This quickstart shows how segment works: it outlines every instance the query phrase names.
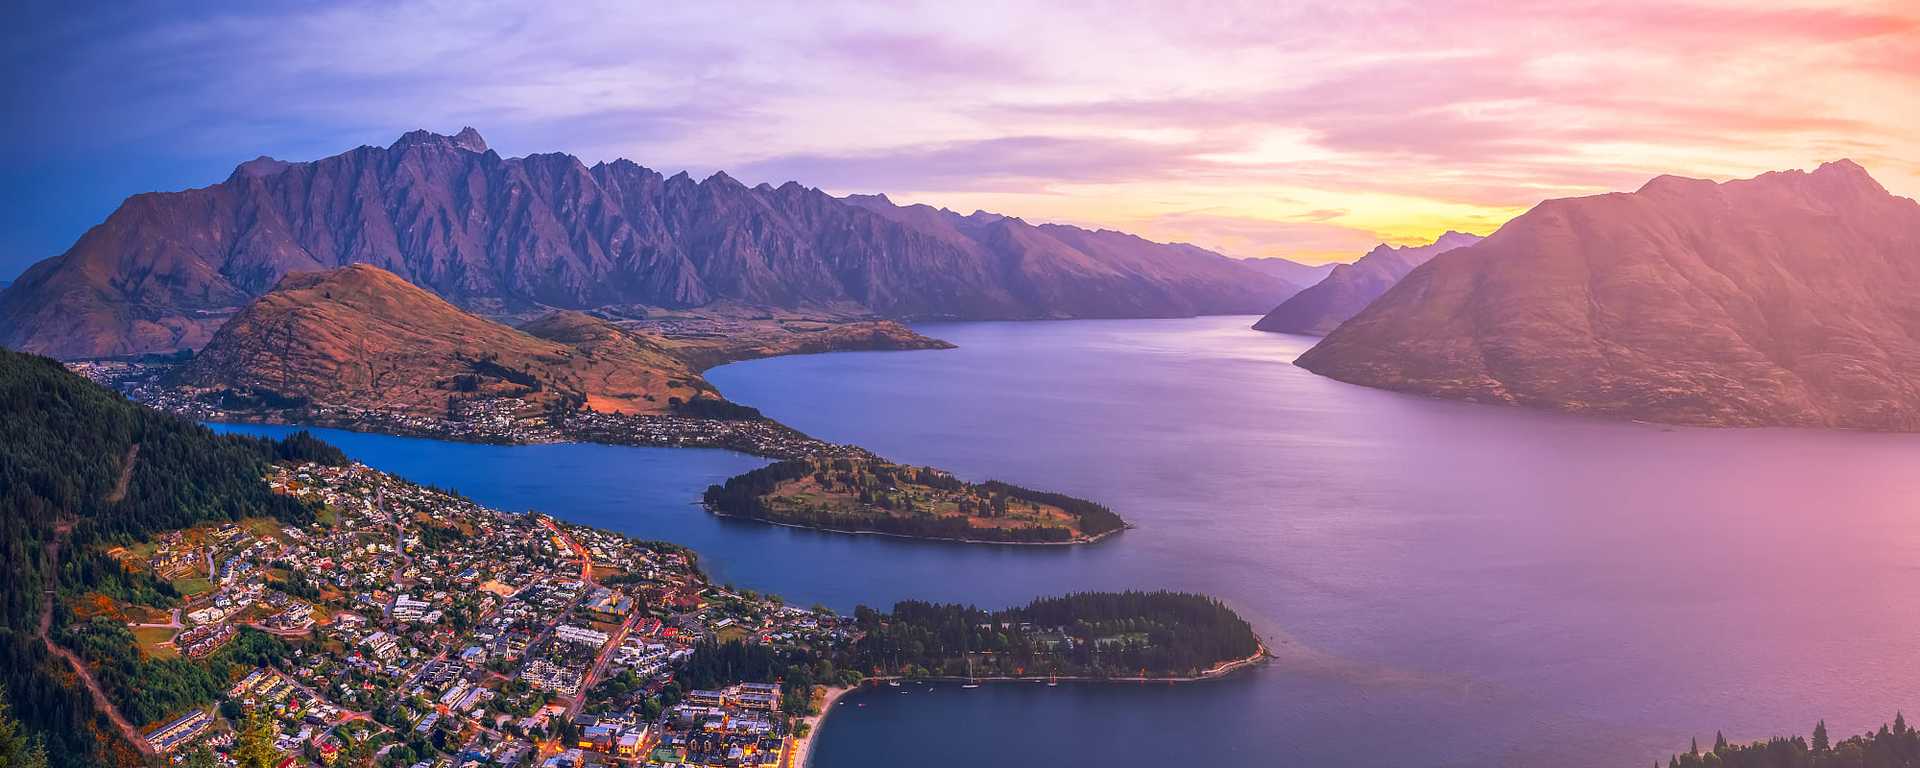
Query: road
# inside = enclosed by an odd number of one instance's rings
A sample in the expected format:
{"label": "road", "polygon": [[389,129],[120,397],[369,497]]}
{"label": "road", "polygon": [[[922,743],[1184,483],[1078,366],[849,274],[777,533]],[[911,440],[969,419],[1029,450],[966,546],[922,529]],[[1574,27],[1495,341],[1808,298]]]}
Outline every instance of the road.
{"label": "road", "polygon": [[590,552],[583,546],[579,544],[568,534],[554,523],[552,519],[542,516],[540,520],[541,524],[547,528],[581,559],[581,580],[590,588],[596,588],[600,585],[594,580],[592,573],[592,562]]}
{"label": "road", "polygon": [[639,611],[629,615],[617,630],[611,634],[608,641],[596,656],[594,663],[583,677],[576,695],[569,704],[566,713],[566,718],[570,720],[579,712],[588,693],[603,673],[612,655],[618,650],[627,634],[637,622]]}
{"label": "road", "polygon": [[[47,649],[67,662],[90,695],[96,709],[103,712],[129,743],[145,756],[155,757],[158,753],[144,738],[140,731],[124,716],[107,696],[88,666],[77,655],[54,642],[51,633],[53,606],[58,597],[56,582],[61,551],[73,527],[73,520],[65,519],[56,522],[53,539],[47,547],[48,570],[37,631]],[[114,488],[104,500],[109,504],[117,503],[125,497],[139,448],[137,443],[128,448],[120,475]]]}
{"label": "road", "polygon": [[131,623],[128,627],[135,628],[153,628],[182,629],[184,626],[181,620],[181,609],[175,608],[171,609],[169,622],[163,623]]}
{"label": "road", "polygon": [[[639,614],[635,612],[629,615],[598,653],[593,664],[582,678],[576,694],[568,704],[564,717],[570,721],[579,712],[589,691],[599,679],[612,655],[620,646],[626,635],[633,627]],[[600,586],[592,575],[593,564],[590,551],[575,540],[549,518],[541,517],[540,523],[552,532],[563,544],[581,559],[581,579],[584,585],[582,597],[592,590]]]}
{"label": "road", "polygon": [[375,507],[388,514],[393,526],[395,539],[394,548],[401,561],[392,573],[391,577],[397,589],[403,589],[409,585],[404,578],[404,572],[412,567],[413,559],[405,548],[405,531],[400,517],[384,506],[384,486],[375,486]]}

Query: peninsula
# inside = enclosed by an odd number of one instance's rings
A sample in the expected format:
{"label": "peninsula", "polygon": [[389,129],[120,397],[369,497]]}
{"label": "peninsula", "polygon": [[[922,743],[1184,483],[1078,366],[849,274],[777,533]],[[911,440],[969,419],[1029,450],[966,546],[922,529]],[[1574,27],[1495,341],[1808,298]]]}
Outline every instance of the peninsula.
{"label": "peninsula", "polygon": [[707,509],[717,514],[825,530],[972,542],[1040,544],[1073,544],[1097,541],[1128,527],[1117,515],[1097,503],[1060,494],[1037,491],[1002,482],[968,483],[938,469],[900,465],[874,458],[840,457],[782,461],[729,479],[725,484],[710,486],[702,498]]}
{"label": "peninsula", "polygon": [[0,402],[20,404],[29,417],[11,422],[5,454],[11,514],[30,512],[9,530],[3,601],[13,627],[41,615],[38,634],[6,633],[8,703],[0,724],[52,735],[45,752],[60,767],[167,758],[202,764],[219,752],[353,765],[370,754],[401,764],[472,758],[493,764],[627,760],[671,764],[790,765],[801,718],[818,711],[820,689],[859,686],[870,674],[891,677],[1060,675],[1075,678],[1181,680],[1218,674],[1261,658],[1261,644],[1247,622],[1205,596],[1163,592],[1074,594],[997,612],[905,601],[886,611],[857,606],[849,616],[711,583],[690,550],[532,514],[507,513],[349,461],[340,451],[303,433],[278,441],[224,435],[113,395],[47,359],[0,350]]}
{"label": "peninsula", "polygon": [[[1114,513],[1092,502],[996,483],[968,485],[939,470],[899,467],[858,447],[817,440],[724,398],[700,373],[715,364],[770,355],[854,349],[938,349],[952,346],[899,325],[844,308],[811,314],[734,305],[699,311],[629,308],[606,318],[573,311],[543,312],[516,327],[467,312],[386,270],[362,264],[320,272],[291,274],[224,324],[205,347],[194,354],[72,364],[76,370],[145,402],[195,420],[309,425],[444,439],[498,443],[589,442],[645,446],[721,448],[806,465],[801,482],[819,478],[811,489],[789,488],[768,505],[709,492],[709,509],[724,514],[821,529],[979,542],[1074,544],[1095,541],[1125,527]],[[797,470],[784,462],[735,480],[733,488]]]}

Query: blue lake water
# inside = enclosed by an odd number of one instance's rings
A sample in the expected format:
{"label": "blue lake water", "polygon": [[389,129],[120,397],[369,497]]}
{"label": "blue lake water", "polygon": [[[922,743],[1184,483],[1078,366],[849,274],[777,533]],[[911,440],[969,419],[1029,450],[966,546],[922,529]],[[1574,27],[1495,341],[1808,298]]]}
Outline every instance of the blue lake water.
{"label": "blue lake water", "polygon": [[984,547],[817,533],[711,518],[693,504],[702,487],[762,462],[727,452],[594,446],[480,446],[323,431],[357,459],[509,509],[539,508],[562,517],[694,546],[716,579],[842,609],[912,597],[1003,605],[1075,589],[1174,588],[1218,594],[1251,620],[1281,658],[1249,674],[1195,686],[1016,686],[852,694],[820,734],[815,766],[1130,765],[1639,766],[1722,729],[1735,740],[1806,730],[1823,716],[1838,734],[1869,728],[1920,699],[1920,613],[1908,593],[1920,570],[1920,439],[1910,436],[1808,431],[1675,429],[1433,401],[1358,388],[1314,376],[1290,364],[1313,340],[1248,331],[1252,317],[1179,320],[937,324],[922,329],[960,345],[958,350],[789,357],[727,365],[708,374],[726,395],[823,439],[857,443],[890,457],[1102,500],[1140,528],[1088,548]]}

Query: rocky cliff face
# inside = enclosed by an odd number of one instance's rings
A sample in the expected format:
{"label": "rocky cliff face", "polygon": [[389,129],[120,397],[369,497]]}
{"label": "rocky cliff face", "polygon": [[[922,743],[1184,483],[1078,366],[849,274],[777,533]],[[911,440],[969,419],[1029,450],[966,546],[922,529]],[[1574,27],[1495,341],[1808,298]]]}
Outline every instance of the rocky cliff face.
{"label": "rocky cliff face", "polygon": [[1323,336],[1362,310],[1415,268],[1442,253],[1479,242],[1482,238],[1475,235],[1448,231],[1428,245],[1397,247],[1381,244],[1354,263],[1336,265],[1323,280],[1285,300],[1254,325],[1255,330]]}
{"label": "rocky cliff face", "polygon": [[558,312],[530,323],[525,331],[473,316],[389,272],[366,264],[325,271],[287,275],[276,287],[233,317],[175,377],[189,387],[271,393],[268,397],[430,415],[446,412],[450,401],[508,397],[533,407],[563,401],[609,413],[670,413],[673,401],[718,396],[691,366],[652,340],[576,312]]}
{"label": "rocky cliff face", "polygon": [[967,223],[901,214],[873,201],[849,203],[795,183],[747,187],[721,173],[699,182],[683,174],[668,177],[625,160],[591,166],[563,153],[503,159],[470,129],[453,136],[411,132],[388,147],[363,147],[318,161],[294,163],[261,158],[241,164],[225,182],[195,190],[137,195],[61,255],[33,266],[0,296],[0,344],[70,358],[198,348],[235,311],[291,273],[362,263],[376,265],[474,312],[502,314],[636,304],[685,308],[724,299],[781,307],[851,302],[892,318],[1003,318],[1161,316],[1257,311],[1268,306],[1284,286],[1225,257],[1188,246],[1154,244],[1117,233],[1028,225],[1018,219],[978,214]]}
{"label": "rocky cliff face", "polygon": [[1300,358],[1298,364],[1323,375],[1365,385],[1457,398],[1689,424],[1825,426],[1896,430],[1920,430],[1920,203],[1889,194],[1859,166],[1842,160],[1810,172],[1786,171],[1725,183],[1661,176],[1634,193],[1548,201],[1519,217],[1478,245],[1441,255],[1419,268]]}

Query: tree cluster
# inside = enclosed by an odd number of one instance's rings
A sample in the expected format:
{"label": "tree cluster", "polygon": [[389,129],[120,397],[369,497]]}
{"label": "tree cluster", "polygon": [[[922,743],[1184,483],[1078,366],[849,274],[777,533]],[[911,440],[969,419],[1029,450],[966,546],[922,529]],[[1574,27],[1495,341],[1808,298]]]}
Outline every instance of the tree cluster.
{"label": "tree cluster", "polygon": [[1259,648],[1259,640],[1246,621],[1215,599],[1184,592],[1076,593],[1036,600],[1026,606],[991,612],[970,606],[909,601],[897,604],[889,614],[862,607],[854,612],[857,624],[864,634],[842,666],[898,674],[1004,676],[1053,674],[1099,676],[1190,676],[1225,661],[1251,657]]}
{"label": "tree cluster", "polygon": [[1723,735],[1717,735],[1712,750],[1702,751],[1696,742],[1688,752],[1670,757],[1667,768],[1920,768],[1920,734],[1906,724],[1903,714],[1896,714],[1894,721],[1875,731],[1849,737],[1836,743],[1832,742],[1824,720],[1815,725],[1810,740],[1799,736],[1773,738],[1748,744],[1730,744]]}
{"label": "tree cluster", "polygon": [[[1123,528],[1126,523],[1103,505],[1062,494],[1042,492],[998,481],[970,485],[936,469],[898,465],[878,460],[837,458],[784,460],[728,479],[724,484],[709,486],[703,498],[710,510],[726,515],[818,528],[868,531],[918,537],[1032,543],[1071,541],[1074,531],[1058,526],[1016,527],[977,526],[965,515],[914,514],[914,506],[899,487],[921,487],[963,495],[958,504],[965,514],[995,518],[1006,514],[1008,498],[1060,508],[1076,518],[1081,532],[1094,536]],[[834,508],[771,504],[769,499],[785,483],[811,476],[823,489],[842,490],[856,496],[861,506],[871,509],[872,514],[850,515]]]}
{"label": "tree cluster", "polygon": [[[58,361],[0,349],[0,485],[0,670],[0,686],[25,731],[42,740],[50,763],[57,768],[102,764],[110,747],[96,735],[109,732],[82,692],[66,683],[72,673],[42,645],[38,629],[50,585],[65,599],[95,591],[136,602],[167,603],[171,590],[145,576],[132,575],[102,552],[111,545],[132,543],[163,531],[252,516],[270,516],[298,524],[312,520],[313,508],[292,498],[272,493],[263,481],[269,462],[280,460],[344,461],[344,457],[308,435],[281,441],[215,434],[202,425],[140,406],[67,371]],[[143,668],[115,679],[113,686],[134,688],[164,682],[169,688],[152,699],[157,703],[204,690],[196,681],[176,676],[166,667]],[[120,643],[118,649],[91,648],[104,658],[120,659],[134,650],[123,628],[102,642]],[[138,694],[122,690],[109,694],[136,704]],[[57,611],[60,627],[72,618]]]}

